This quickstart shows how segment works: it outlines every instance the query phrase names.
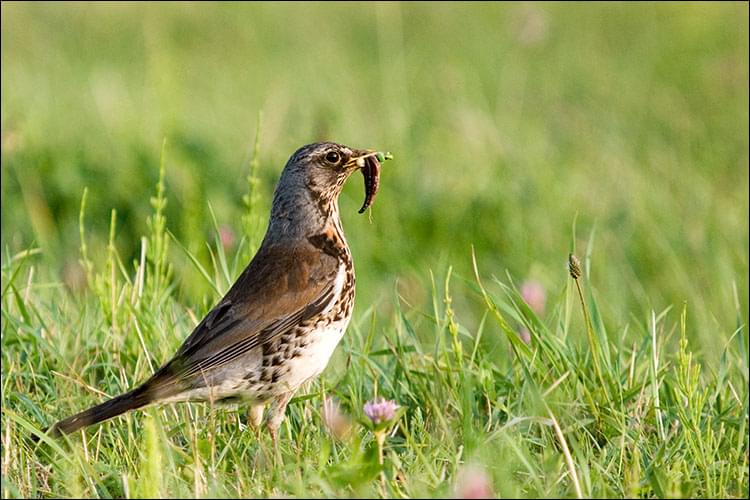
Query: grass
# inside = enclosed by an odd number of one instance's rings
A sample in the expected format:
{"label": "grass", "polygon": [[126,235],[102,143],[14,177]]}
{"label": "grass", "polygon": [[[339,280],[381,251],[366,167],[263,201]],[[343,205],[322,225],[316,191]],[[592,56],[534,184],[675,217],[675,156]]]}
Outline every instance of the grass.
{"label": "grass", "polygon": [[[471,468],[485,472],[497,496],[748,497],[748,4],[439,5],[403,4],[168,5],[28,4],[2,2],[2,450],[2,497],[67,497],[90,496],[450,496]],[[267,436],[254,436],[240,411],[197,404],[159,407],[121,417],[66,440],[33,443],[27,438],[47,424],[134,386],[165,361],[238,274],[262,237],[270,195],[281,165],[297,146],[324,137],[357,146],[391,150],[371,222],[355,214],[363,194],[357,178],[346,187],[340,203],[359,278],[354,320],[325,373],[291,402],[276,457]],[[404,409],[385,445],[382,469],[373,432],[363,422],[362,405],[377,395],[396,400]],[[335,397],[354,425],[346,439],[332,438],[321,421],[322,398]],[[531,279],[542,284],[548,299],[543,310],[524,301],[520,286]],[[573,280],[565,266],[569,251],[581,258],[581,278]]]}

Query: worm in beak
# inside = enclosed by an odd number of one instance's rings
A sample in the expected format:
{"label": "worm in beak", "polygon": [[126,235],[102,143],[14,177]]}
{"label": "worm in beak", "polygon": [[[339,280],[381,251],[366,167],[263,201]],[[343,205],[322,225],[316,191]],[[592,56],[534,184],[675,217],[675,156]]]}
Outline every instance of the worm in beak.
{"label": "worm in beak", "polygon": [[393,158],[390,153],[373,152],[356,159],[356,165],[362,172],[364,178],[365,194],[365,198],[363,204],[358,213],[363,213],[373,202],[379,188],[381,162]]}

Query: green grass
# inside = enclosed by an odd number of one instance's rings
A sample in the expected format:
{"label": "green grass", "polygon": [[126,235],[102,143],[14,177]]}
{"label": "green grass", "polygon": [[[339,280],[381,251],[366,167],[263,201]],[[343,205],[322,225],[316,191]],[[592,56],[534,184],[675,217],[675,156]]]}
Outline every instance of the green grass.
{"label": "green grass", "polygon": [[[748,497],[748,4],[397,4],[171,5],[25,4],[2,2],[2,439],[2,496],[389,496],[450,496],[467,466],[486,471],[498,496]],[[370,219],[355,214],[363,196],[361,179],[351,179],[340,204],[359,279],[353,322],[324,375],[291,401],[276,457],[268,437],[246,429],[244,411],[181,404],[136,412],[64,440],[33,444],[28,437],[54,421],[136,385],[167,359],[243,268],[263,233],[273,185],[285,160],[296,147],[321,138],[392,151]],[[373,433],[363,424],[362,404],[378,394],[395,400],[406,410],[386,441],[382,482]],[[335,397],[355,423],[348,439],[332,439],[320,421],[324,395]],[[530,278],[543,284],[548,304],[537,315],[517,292]],[[581,288],[590,322],[585,321],[578,289],[565,268],[569,251],[582,259]],[[518,339],[522,327],[532,336],[528,346]]]}

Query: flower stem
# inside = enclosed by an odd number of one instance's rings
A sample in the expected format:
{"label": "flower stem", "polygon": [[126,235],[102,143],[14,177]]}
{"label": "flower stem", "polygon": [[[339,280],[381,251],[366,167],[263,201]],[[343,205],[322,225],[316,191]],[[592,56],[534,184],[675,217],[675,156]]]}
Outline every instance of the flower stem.
{"label": "flower stem", "polygon": [[383,451],[386,434],[382,431],[375,432],[375,436],[377,444],[379,465],[381,466],[380,477],[381,495],[385,498],[385,476],[383,468],[384,460]]}

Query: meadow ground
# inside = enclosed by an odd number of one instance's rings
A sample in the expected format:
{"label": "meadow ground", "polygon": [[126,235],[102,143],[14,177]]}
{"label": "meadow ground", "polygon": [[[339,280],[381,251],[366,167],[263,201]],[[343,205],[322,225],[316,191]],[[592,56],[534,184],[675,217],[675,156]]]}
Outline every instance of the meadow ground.
{"label": "meadow ground", "polygon": [[[147,496],[465,496],[487,488],[500,497],[644,496],[748,497],[748,4],[254,4],[29,4],[2,2],[2,438],[2,497]],[[358,284],[353,323],[324,374],[291,402],[278,451],[246,428],[244,411],[196,404],[160,407],[122,417],[65,440],[29,441],[45,425],[135,385],[166,360],[242,269],[263,235],[272,190],[283,163],[298,146],[321,139],[392,151],[396,159],[384,165],[381,191],[368,217],[355,214],[364,194],[359,177],[349,182],[340,200],[344,226],[354,255]],[[384,443],[383,467],[361,406],[376,395],[393,399],[404,409]],[[334,437],[322,418],[323,398],[336,400],[352,428],[346,436]],[[568,252],[582,259],[582,276],[577,284],[567,272]]]}

